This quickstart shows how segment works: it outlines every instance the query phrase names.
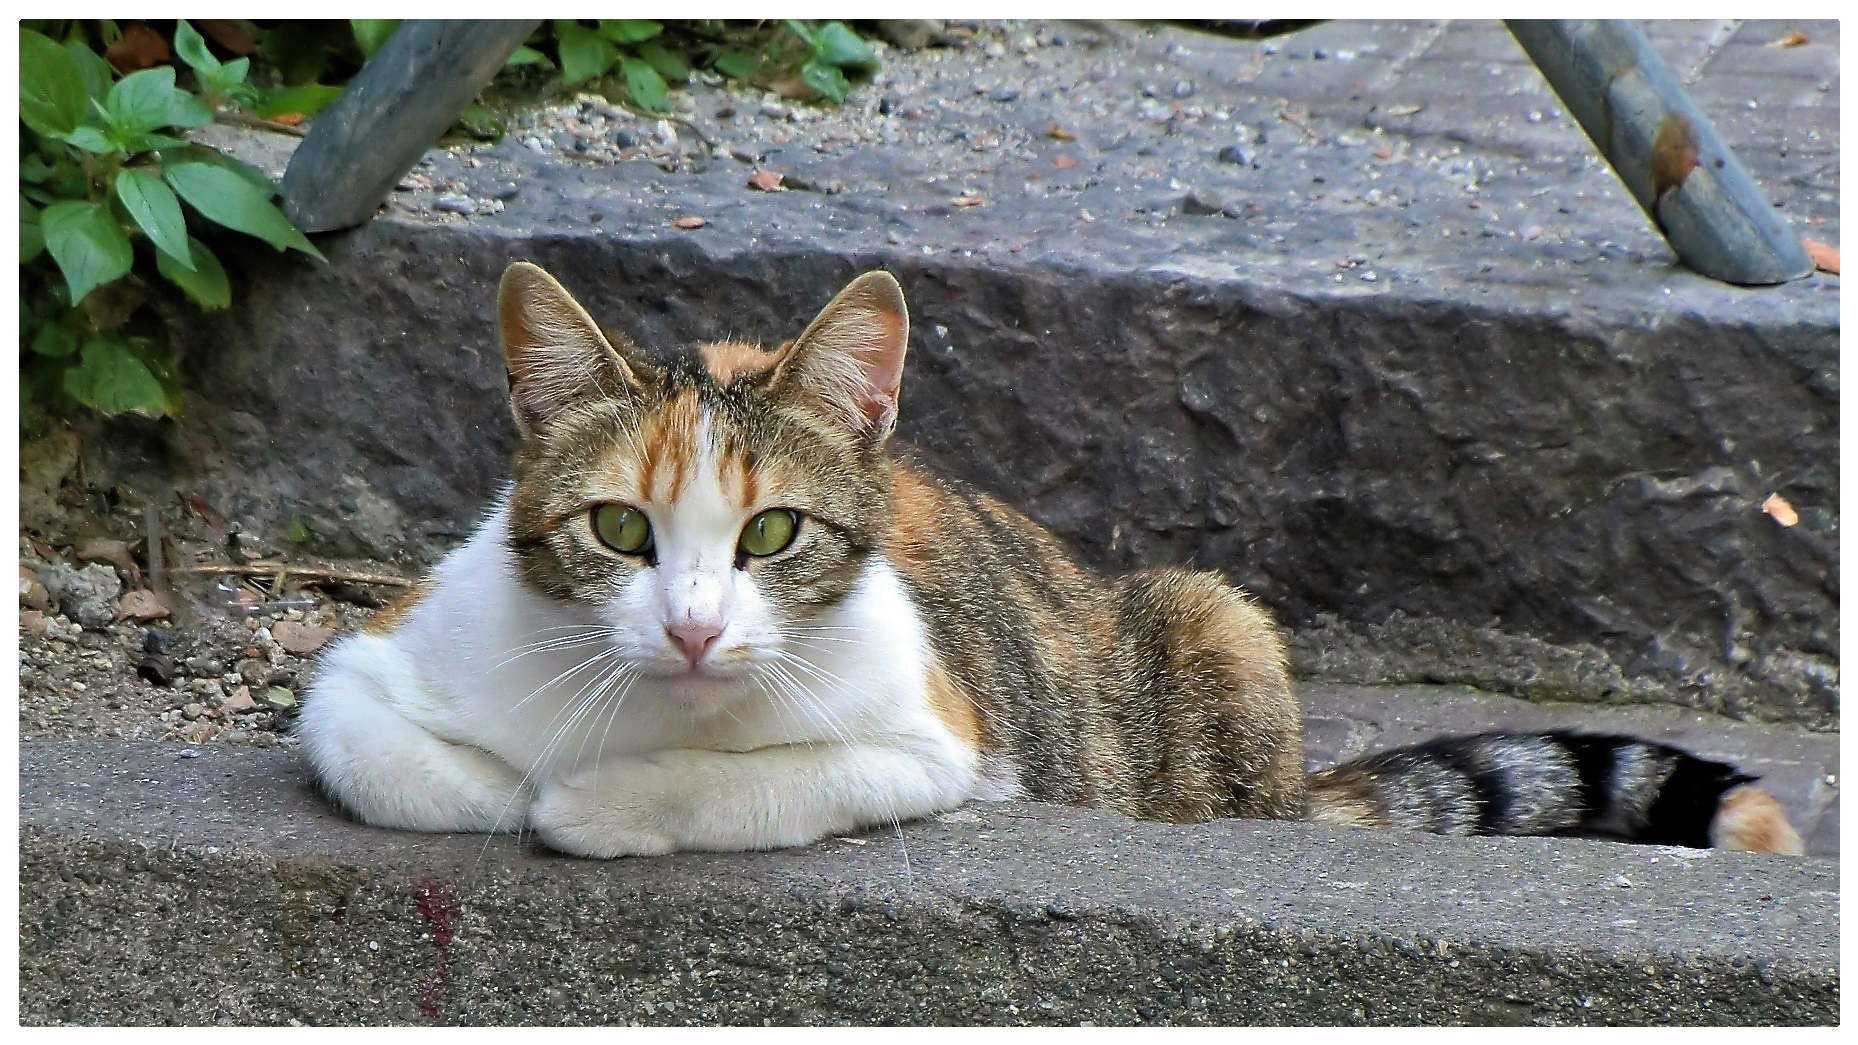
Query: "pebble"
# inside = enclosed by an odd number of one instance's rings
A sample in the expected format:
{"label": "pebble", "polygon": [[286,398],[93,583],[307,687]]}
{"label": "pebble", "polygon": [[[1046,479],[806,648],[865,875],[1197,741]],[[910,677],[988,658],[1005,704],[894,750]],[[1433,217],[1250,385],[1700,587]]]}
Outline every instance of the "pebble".
{"label": "pebble", "polygon": [[770,119],[780,120],[788,118],[789,112],[787,107],[777,102],[765,102],[759,107],[761,115]]}
{"label": "pebble", "polygon": [[1020,90],[1015,86],[1008,84],[999,84],[992,89],[989,96],[993,101],[1003,103],[1015,101],[1020,97]]}
{"label": "pebble", "polygon": [[220,707],[227,712],[236,714],[256,710],[259,705],[253,698],[248,687],[242,685],[238,687],[221,702]]}
{"label": "pebble", "polygon": [[468,195],[443,195],[436,199],[433,205],[435,210],[467,216],[475,215],[477,208],[475,201]]}
{"label": "pebble", "polygon": [[1173,87],[1173,96],[1178,99],[1184,99],[1192,97],[1196,90],[1196,86],[1192,80],[1183,80],[1175,83]]}
{"label": "pebble", "polygon": [[276,643],[289,653],[299,656],[307,656],[317,651],[335,635],[334,629],[290,621],[283,621],[274,626],[271,631]]}
{"label": "pebble", "polygon": [[263,702],[275,711],[289,711],[295,709],[297,705],[296,697],[289,688],[274,686],[267,689],[264,694]]}
{"label": "pebble", "polygon": [[119,615],[122,619],[139,622],[168,618],[171,613],[170,609],[156,592],[148,589],[139,589],[125,594],[120,601]]}
{"label": "pebble", "polygon": [[1245,166],[1256,166],[1256,156],[1255,152],[1241,145],[1228,145],[1221,148],[1215,158],[1219,162]]}
{"label": "pebble", "polygon": [[78,570],[62,563],[53,563],[40,572],[40,579],[64,614],[85,627],[104,629],[116,619],[116,601],[121,594],[122,585],[113,567],[94,563]]}

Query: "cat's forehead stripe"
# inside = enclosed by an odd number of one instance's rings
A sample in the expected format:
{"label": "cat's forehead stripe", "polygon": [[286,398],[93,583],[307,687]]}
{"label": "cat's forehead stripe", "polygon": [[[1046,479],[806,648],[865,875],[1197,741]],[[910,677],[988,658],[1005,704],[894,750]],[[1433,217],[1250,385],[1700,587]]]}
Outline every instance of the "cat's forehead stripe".
{"label": "cat's forehead stripe", "polygon": [[639,473],[640,493],[643,500],[670,503],[677,499],[701,455],[699,443],[703,427],[703,412],[695,390],[684,390],[671,400],[647,422],[642,442],[643,460]]}

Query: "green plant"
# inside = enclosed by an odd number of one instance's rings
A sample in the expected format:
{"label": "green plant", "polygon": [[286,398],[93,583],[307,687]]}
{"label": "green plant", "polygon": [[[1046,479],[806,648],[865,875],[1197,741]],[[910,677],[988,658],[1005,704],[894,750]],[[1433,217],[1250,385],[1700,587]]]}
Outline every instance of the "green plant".
{"label": "green plant", "polygon": [[614,76],[632,103],[650,113],[668,110],[671,84],[688,82],[693,64],[707,67],[732,79],[752,81],[788,96],[818,96],[842,102],[850,91],[850,79],[878,68],[875,50],[841,21],[818,24],[784,19],[785,32],[755,33],[766,38],[759,47],[742,39],[745,33],[725,34],[721,22],[683,24],[691,34],[708,39],[695,43],[682,35],[673,47],[665,42],[666,25],[654,21],[556,19],[546,24],[508,58],[508,67],[553,67],[559,70],[561,87],[572,89],[592,85],[601,90]]}
{"label": "green plant", "polygon": [[108,414],[133,412],[159,417],[179,409],[179,389],[171,356],[153,340],[135,333],[133,321],[148,298],[149,268],[202,309],[224,309],[232,296],[225,270],[210,248],[191,233],[190,216],[263,240],[275,248],[323,257],[271,202],[276,190],[262,172],[176,134],[212,122],[216,107],[252,98],[245,59],[222,63],[209,53],[197,33],[183,21],[177,26],[174,50],[195,74],[199,94],[178,88],[172,65],[144,69],[121,77],[75,32],[64,45],[28,27],[20,30],[20,119],[26,130],[20,165],[22,416],[33,403],[52,405],[73,401]]}
{"label": "green plant", "polygon": [[[847,69],[855,74],[873,72],[879,65],[874,49],[842,22],[832,21],[816,27],[794,20],[784,20],[783,24],[807,49],[799,58],[798,75],[803,83],[834,102],[843,102],[850,90]],[[775,58],[781,51],[777,40],[764,55],[764,61]]]}

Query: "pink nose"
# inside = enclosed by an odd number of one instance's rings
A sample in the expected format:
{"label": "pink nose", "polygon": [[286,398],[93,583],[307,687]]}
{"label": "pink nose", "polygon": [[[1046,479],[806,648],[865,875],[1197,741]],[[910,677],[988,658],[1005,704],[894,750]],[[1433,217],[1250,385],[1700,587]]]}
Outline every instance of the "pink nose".
{"label": "pink nose", "polygon": [[688,623],[667,627],[667,634],[683,653],[690,665],[694,668],[703,658],[722,630],[721,624],[695,623]]}

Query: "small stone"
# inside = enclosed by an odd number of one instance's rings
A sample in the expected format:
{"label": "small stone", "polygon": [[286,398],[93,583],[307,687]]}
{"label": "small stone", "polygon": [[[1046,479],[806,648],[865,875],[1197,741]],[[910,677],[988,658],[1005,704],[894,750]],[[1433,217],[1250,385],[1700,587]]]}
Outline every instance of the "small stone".
{"label": "small stone", "polygon": [[194,748],[185,748],[178,752],[177,757],[184,759],[195,759],[200,757],[200,751]]}
{"label": "small stone", "polygon": [[45,615],[42,611],[34,609],[27,609],[20,612],[19,625],[20,629],[29,633],[37,635],[43,635],[47,633],[49,623]]}
{"label": "small stone", "polygon": [[199,719],[206,714],[206,710],[205,706],[199,703],[188,703],[182,709],[182,715],[190,721]]}
{"label": "small stone", "polygon": [[613,144],[619,149],[629,149],[635,147],[638,143],[638,138],[635,132],[628,128],[622,127],[615,130],[612,136]]}
{"label": "small stone", "polygon": [[116,618],[116,600],[121,595],[122,585],[113,567],[95,563],[79,570],[63,564],[51,564],[39,573],[41,581],[64,614],[85,627],[100,629],[107,628]]}
{"label": "small stone", "polygon": [[759,110],[762,116],[770,119],[779,120],[785,119],[790,112],[787,107],[777,102],[766,102],[760,106]]}
{"label": "small stone", "polygon": [[94,538],[84,542],[76,548],[75,556],[79,561],[107,563],[114,566],[126,576],[134,578],[138,572],[131,556],[129,545],[121,540],[109,538]]}
{"label": "small stone", "polygon": [[156,592],[148,589],[137,589],[122,596],[119,607],[119,615],[122,619],[139,622],[168,618],[171,613],[170,609]]}
{"label": "small stone", "polygon": [[284,687],[274,686],[266,690],[263,697],[264,704],[275,711],[286,712],[294,710],[297,706],[297,700],[292,691]]}
{"label": "small stone", "polygon": [[1216,155],[1216,160],[1220,162],[1250,167],[1256,167],[1256,155],[1254,151],[1249,149],[1244,146],[1235,144],[1222,147]]}
{"label": "small stone", "polygon": [[43,584],[39,582],[35,573],[29,568],[20,566],[19,597],[20,605],[35,610],[43,611],[50,607],[51,601],[49,592]]}
{"label": "small stone", "polygon": [[317,651],[335,635],[334,629],[291,621],[278,622],[271,630],[272,636],[278,645],[288,652],[298,656],[307,656]]}
{"label": "small stone", "polygon": [[1196,90],[1196,86],[1192,80],[1182,80],[1175,83],[1173,87],[1173,96],[1178,99],[1184,99],[1192,97]]}
{"label": "small stone", "polygon": [[271,667],[266,660],[255,657],[247,657],[239,662],[237,669],[237,677],[243,684],[253,687],[266,686],[270,677]]}
{"label": "small stone", "polygon": [[1213,192],[1196,189],[1189,192],[1182,202],[1182,213],[1193,215],[1212,215],[1223,214],[1227,209],[1228,203]]}
{"label": "small stone", "polygon": [[510,183],[497,187],[491,194],[492,198],[499,201],[507,201],[516,197],[520,191],[520,186],[515,183]]}
{"label": "small stone", "polygon": [[994,87],[988,95],[993,101],[1003,103],[1015,101],[1020,97],[1020,90],[1015,86],[1008,84],[1001,84]]}
{"label": "small stone", "polygon": [[477,207],[475,201],[468,195],[443,195],[436,199],[433,205],[435,210],[467,216],[475,214]]}
{"label": "small stone", "polygon": [[241,684],[221,702],[221,709],[234,714],[249,712],[256,710],[259,705],[253,698],[248,687]]}

